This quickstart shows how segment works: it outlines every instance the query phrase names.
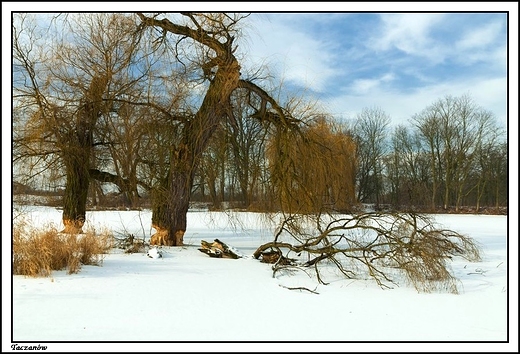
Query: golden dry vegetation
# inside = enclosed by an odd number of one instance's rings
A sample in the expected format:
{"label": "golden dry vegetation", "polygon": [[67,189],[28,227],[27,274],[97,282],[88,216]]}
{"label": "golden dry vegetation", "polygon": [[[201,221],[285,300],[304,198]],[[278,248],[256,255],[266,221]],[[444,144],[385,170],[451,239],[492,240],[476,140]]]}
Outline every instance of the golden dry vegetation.
{"label": "golden dry vegetation", "polygon": [[83,265],[101,265],[105,255],[113,245],[113,235],[107,230],[96,231],[93,227],[81,234],[71,234],[61,233],[53,224],[42,228],[37,228],[25,220],[16,220],[13,226],[13,239],[12,250],[13,274],[35,277],[49,277],[53,271],[66,269],[69,274],[77,273]]}

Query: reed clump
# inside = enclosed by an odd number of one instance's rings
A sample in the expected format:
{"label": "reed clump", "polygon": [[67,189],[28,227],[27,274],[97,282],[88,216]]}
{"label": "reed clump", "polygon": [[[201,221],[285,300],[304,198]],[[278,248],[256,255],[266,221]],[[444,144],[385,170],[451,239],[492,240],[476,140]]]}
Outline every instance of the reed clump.
{"label": "reed clump", "polygon": [[101,265],[105,256],[113,246],[113,236],[109,230],[97,231],[91,227],[83,234],[68,234],[59,232],[55,226],[49,225],[42,228],[36,228],[24,220],[17,220],[13,228],[12,262],[14,275],[21,275],[35,277],[49,277],[53,271],[66,269],[68,274],[78,273],[83,265]]}

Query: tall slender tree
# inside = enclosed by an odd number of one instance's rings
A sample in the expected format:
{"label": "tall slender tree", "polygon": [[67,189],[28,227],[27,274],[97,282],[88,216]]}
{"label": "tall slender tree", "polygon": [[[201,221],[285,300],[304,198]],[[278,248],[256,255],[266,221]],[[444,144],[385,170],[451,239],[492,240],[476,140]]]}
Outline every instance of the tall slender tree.
{"label": "tall slender tree", "polygon": [[382,158],[387,152],[386,130],[390,122],[390,117],[380,108],[375,107],[371,108],[364,108],[360,114],[358,114],[353,130],[356,138],[358,164],[357,171],[357,181],[358,185],[357,192],[357,199],[362,202],[375,202],[376,206],[379,205],[380,199],[383,192],[383,185],[382,180],[383,176],[382,165]]}

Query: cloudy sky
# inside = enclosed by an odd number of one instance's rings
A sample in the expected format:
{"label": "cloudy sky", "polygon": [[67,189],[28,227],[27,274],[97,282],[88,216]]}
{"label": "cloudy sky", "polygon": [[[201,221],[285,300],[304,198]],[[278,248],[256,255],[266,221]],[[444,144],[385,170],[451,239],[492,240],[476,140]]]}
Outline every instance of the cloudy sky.
{"label": "cloudy sky", "polygon": [[338,117],[352,118],[364,108],[377,107],[387,113],[395,124],[403,124],[414,114],[446,95],[460,96],[467,93],[482,107],[494,113],[499,121],[505,126],[507,109],[507,64],[508,48],[507,35],[508,18],[506,13],[344,13],[255,13],[249,19],[252,23],[244,49],[253,63],[266,65],[271,73],[283,79],[288,87],[303,89],[319,98],[329,112]]}
{"label": "cloudy sky", "polygon": [[[494,113],[501,125],[507,126],[508,50],[510,59],[509,76],[512,97],[518,97],[518,3],[441,3],[442,9],[430,3],[362,3],[345,2],[333,3],[163,3],[147,2],[144,10],[142,4],[129,3],[125,11],[176,11],[181,10],[254,12],[247,20],[244,39],[240,43],[239,51],[244,55],[243,67],[254,68],[263,65],[278,82],[283,81],[285,87],[305,93],[318,99],[328,112],[339,118],[354,118],[364,108],[378,107],[389,115],[393,124],[404,124],[415,114],[446,95],[459,96],[467,93],[482,107]],[[72,8],[53,8],[53,3],[31,6],[21,3],[6,3],[6,10],[23,11],[30,8],[40,11],[121,11],[120,3],[74,3]],[[513,112],[510,116],[518,117],[517,101],[513,101]],[[5,20],[2,26],[7,27],[11,21]],[[3,11],[2,17],[10,14]],[[510,39],[508,44],[508,24]]]}

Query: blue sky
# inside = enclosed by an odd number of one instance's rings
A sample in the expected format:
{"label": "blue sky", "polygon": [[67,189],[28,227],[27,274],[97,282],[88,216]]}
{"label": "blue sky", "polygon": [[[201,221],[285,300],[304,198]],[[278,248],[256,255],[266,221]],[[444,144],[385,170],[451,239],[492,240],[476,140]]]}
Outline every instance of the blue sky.
{"label": "blue sky", "polygon": [[[239,44],[239,52],[244,55],[243,67],[255,69],[262,65],[274,78],[273,82],[283,82],[286,88],[295,89],[319,100],[326,111],[339,118],[354,118],[363,108],[378,107],[390,116],[394,125],[407,123],[410,117],[446,95],[460,96],[467,93],[482,107],[494,113],[501,125],[507,126],[507,95],[508,21],[505,11],[510,11],[510,71],[509,75],[513,109],[510,122],[517,125],[518,109],[518,3],[425,3],[356,3],[352,2],[318,3],[224,3],[183,3],[147,2],[126,4],[124,11],[176,11],[180,10],[254,12],[245,22],[245,37]],[[78,2],[64,6],[59,3],[12,3],[3,3],[3,17],[11,15],[5,10],[72,11],[121,11],[120,3],[92,3]],[[7,19],[3,23],[5,34],[11,33]],[[287,10],[300,11],[295,14]],[[395,11],[416,11],[400,13]]]}
{"label": "blue sky", "polygon": [[265,64],[271,74],[283,79],[287,87],[304,89],[322,102],[326,110],[339,118],[354,118],[363,108],[379,107],[391,117],[393,124],[405,124],[411,116],[446,95],[460,96],[467,93],[482,107],[494,113],[498,121],[505,126],[507,121],[507,15],[503,13],[274,13],[255,13],[249,19],[252,23],[244,49],[248,54],[251,65]]}

